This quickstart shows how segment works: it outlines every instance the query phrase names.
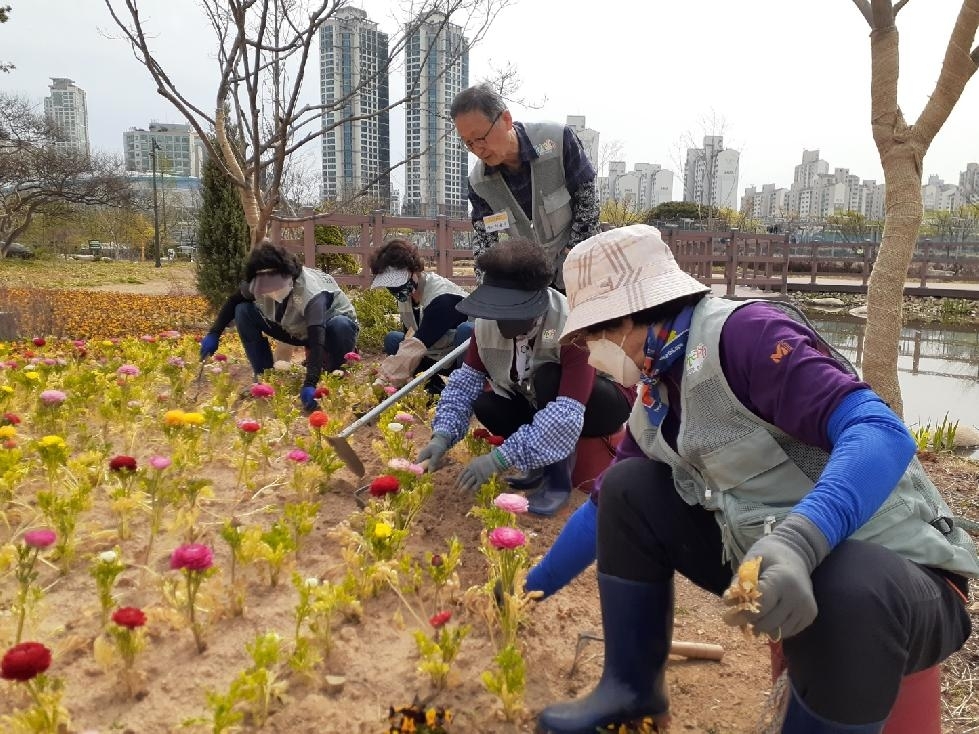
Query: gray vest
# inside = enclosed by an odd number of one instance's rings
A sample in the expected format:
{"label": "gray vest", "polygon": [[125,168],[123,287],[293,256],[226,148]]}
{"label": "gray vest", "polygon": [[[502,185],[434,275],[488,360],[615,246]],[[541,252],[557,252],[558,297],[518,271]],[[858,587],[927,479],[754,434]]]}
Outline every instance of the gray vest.
{"label": "gray vest", "polygon": [[524,128],[539,157],[530,161],[532,194],[532,220],[528,218],[510,190],[499,171],[487,175],[483,161],[478,161],[468,177],[473,190],[488,203],[495,213],[505,211],[510,225],[509,234],[521,236],[541,245],[554,271],[554,284],[563,289],[563,265],[571,230],[572,217],[571,196],[567,188],[563,159],[563,145],[564,125],[557,123],[523,123]]}
{"label": "gray vest", "polygon": [[[304,313],[309,301],[318,294],[325,291],[333,294],[333,301],[325,317],[324,324],[336,315],[344,315],[357,322],[356,312],[349,299],[339,286],[333,277],[319,270],[303,266],[301,274],[296,280],[280,324],[289,334],[298,339],[307,339],[307,324]],[[275,301],[267,296],[256,296],[255,302],[265,318],[272,321],[275,313]]]}
{"label": "gray vest", "polygon": [[[465,297],[467,294],[465,290],[448,279],[433,273],[425,272],[420,274],[420,281],[418,287],[420,295],[419,312],[419,321],[424,320],[424,310],[435,299],[444,295],[457,295]],[[455,329],[451,329],[427,350],[426,356],[436,361],[442,357],[450,351],[455,334]],[[413,304],[410,299],[405,302],[398,302],[399,311],[403,324],[414,333],[418,330],[419,325],[414,316]]]}
{"label": "gray vest", "polygon": [[540,365],[551,362],[560,363],[560,335],[568,314],[567,299],[554,289],[549,289],[549,307],[539,328],[533,345],[529,375],[522,381],[517,383],[510,378],[514,357],[514,341],[506,339],[501,335],[495,321],[484,319],[475,319],[474,331],[479,355],[487,371],[492,388],[499,395],[510,396],[519,393],[528,399],[531,404],[536,407],[536,398],[533,388],[533,374]]}
{"label": "gray vest", "polygon": [[[629,422],[631,432],[646,455],[672,466],[676,490],[688,504],[699,504],[714,512],[722,534],[726,559],[737,565],[750,546],[779,522],[812,488],[830,457],[825,451],[795,439],[752,413],[737,400],[721,370],[719,347],[722,327],[732,312],[746,303],[707,297],[696,307],[691,325],[680,392],[681,416],[676,453],[649,423],[640,399],[636,401]],[[975,547],[967,533],[951,524],[952,514],[916,457],[878,511],[853,534],[854,538],[878,543],[917,563],[970,576],[979,576]],[[806,318],[791,305],[770,302],[791,317],[807,324]],[[831,355],[853,375],[856,369],[841,355],[830,348]]]}

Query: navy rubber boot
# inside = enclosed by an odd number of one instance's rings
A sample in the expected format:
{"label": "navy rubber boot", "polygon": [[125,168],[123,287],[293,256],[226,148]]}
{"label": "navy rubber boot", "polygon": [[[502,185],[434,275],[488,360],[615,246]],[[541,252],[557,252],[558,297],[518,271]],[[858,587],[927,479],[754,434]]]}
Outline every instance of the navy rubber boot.
{"label": "navy rubber boot", "polygon": [[663,725],[668,721],[669,702],[665,679],[665,670],[671,644],[674,606],[673,581],[651,583],[628,580],[598,572],[605,650],[604,668],[600,681],[591,693],[574,701],[551,706],[543,710],[538,717],[538,733],[543,734],[591,734],[609,725],[626,724],[649,716]]}
{"label": "navy rubber boot", "polygon": [[533,514],[543,516],[552,516],[568,503],[572,487],[572,471],[573,453],[572,456],[550,465],[544,468],[544,476],[537,490],[527,496],[529,504],[528,511]]}

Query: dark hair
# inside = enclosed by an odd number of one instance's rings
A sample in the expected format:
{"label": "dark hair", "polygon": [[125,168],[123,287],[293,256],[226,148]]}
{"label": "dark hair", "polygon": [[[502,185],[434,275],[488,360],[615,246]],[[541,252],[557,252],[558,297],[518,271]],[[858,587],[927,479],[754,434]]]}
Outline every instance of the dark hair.
{"label": "dark hair", "polygon": [[552,280],[553,272],[548,263],[540,246],[524,238],[512,238],[494,245],[479,256],[476,260],[476,267],[488,276],[511,281],[521,290],[534,291],[546,288]]}
{"label": "dark hair", "polygon": [[402,238],[395,238],[390,240],[371,254],[369,264],[370,269],[372,274],[377,275],[390,268],[407,270],[411,272],[421,272],[425,270],[424,264],[415,245]]}
{"label": "dark hair", "polygon": [[453,100],[449,110],[450,118],[454,120],[458,115],[476,111],[482,113],[489,119],[493,119],[507,109],[506,104],[500,95],[488,84],[482,83],[468,88],[458,93]]}
{"label": "dark hair", "polygon": [[[688,305],[696,305],[707,293],[702,292],[680,297],[652,307],[638,311],[629,315],[635,325],[647,326],[673,318],[678,314]],[[611,319],[581,328],[582,333],[593,334],[600,333],[607,330],[612,331],[622,325],[625,316]]]}
{"label": "dark hair", "polygon": [[283,246],[274,244],[268,240],[264,240],[249,253],[245,266],[245,278],[249,281],[253,280],[258,272],[268,270],[296,278],[301,274],[303,266],[298,259]]}

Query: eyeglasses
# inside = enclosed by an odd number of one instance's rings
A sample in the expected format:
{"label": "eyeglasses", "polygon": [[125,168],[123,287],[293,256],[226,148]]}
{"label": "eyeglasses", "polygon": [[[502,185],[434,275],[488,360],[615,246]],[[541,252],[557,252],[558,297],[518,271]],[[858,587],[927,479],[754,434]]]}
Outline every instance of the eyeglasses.
{"label": "eyeglasses", "polygon": [[463,139],[463,143],[468,150],[473,151],[475,147],[485,145],[487,138],[492,131],[498,121],[503,113],[502,109],[494,118],[491,123],[485,134],[470,141]]}

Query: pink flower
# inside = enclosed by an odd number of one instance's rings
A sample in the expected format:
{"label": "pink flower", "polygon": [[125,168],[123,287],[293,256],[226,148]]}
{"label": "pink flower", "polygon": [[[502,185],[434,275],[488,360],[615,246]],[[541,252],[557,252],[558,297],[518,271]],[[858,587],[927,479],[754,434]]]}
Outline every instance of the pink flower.
{"label": "pink flower", "polygon": [[72,341],[73,346],[80,349],[85,347],[88,342],[84,339],[77,339]]}
{"label": "pink flower", "polygon": [[155,343],[158,339],[154,336],[145,334],[140,337],[142,342],[149,343]]}
{"label": "pink flower", "polygon": [[240,430],[248,434],[253,434],[259,431],[261,427],[260,423],[254,420],[244,420],[238,423],[238,426]]}
{"label": "pink flower", "polygon": [[504,526],[496,528],[489,533],[489,542],[498,550],[510,550],[526,545],[526,537],[519,529]]}
{"label": "pink flower", "polygon": [[415,419],[413,415],[405,412],[399,412],[394,416],[394,421],[397,422],[408,425],[415,423]]}
{"label": "pink flower", "polygon": [[172,356],[167,359],[167,364],[174,367],[181,368],[185,368],[185,360],[178,356]]}
{"label": "pink flower", "polygon": [[423,474],[425,470],[422,465],[413,463],[409,460],[404,458],[393,458],[388,461],[387,466],[394,470],[403,471],[418,475]]}
{"label": "pink flower", "polygon": [[181,333],[176,330],[168,330],[160,333],[160,337],[172,340],[176,340],[181,338]]}
{"label": "pink flower", "polygon": [[23,536],[24,543],[29,546],[38,549],[44,549],[54,544],[57,538],[56,531],[46,528],[28,531]]}
{"label": "pink flower", "polygon": [[117,374],[125,376],[138,376],[140,372],[139,368],[135,365],[131,364],[122,364],[116,371]]}
{"label": "pink flower", "polygon": [[170,561],[170,569],[175,570],[184,569],[194,571],[203,571],[213,566],[213,552],[207,545],[191,543],[177,547],[172,553]]}
{"label": "pink flower", "polygon": [[528,510],[529,502],[527,498],[518,494],[508,493],[504,493],[499,495],[493,500],[493,504],[499,509],[516,514],[525,514]]}
{"label": "pink flower", "polygon": [[52,389],[41,392],[39,397],[42,403],[48,406],[55,406],[59,405],[65,401],[67,396],[65,392],[59,390]]}
{"label": "pink flower", "polygon": [[287,457],[290,460],[296,463],[305,463],[309,461],[310,455],[305,451],[301,449],[294,449],[288,452]]}
{"label": "pink flower", "polygon": [[172,463],[171,459],[168,457],[160,455],[151,456],[148,461],[149,465],[154,469],[161,471],[169,467]]}
{"label": "pink flower", "polygon": [[387,385],[383,389],[386,395],[390,396],[394,394],[397,390],[394,386]]}
{"label": "pink flower", "polygon": [[272,396],[275,392],[274,388],[268,384],[260,383],[256,383],[252,385],[250,392],[251,396],[257,398],[267,398]]}
{"label": "pink flower", "polygon": [[354,351],[350,351],[344,355],[344,360],[350,362],[358,362],[362,359],[360,354]]}

